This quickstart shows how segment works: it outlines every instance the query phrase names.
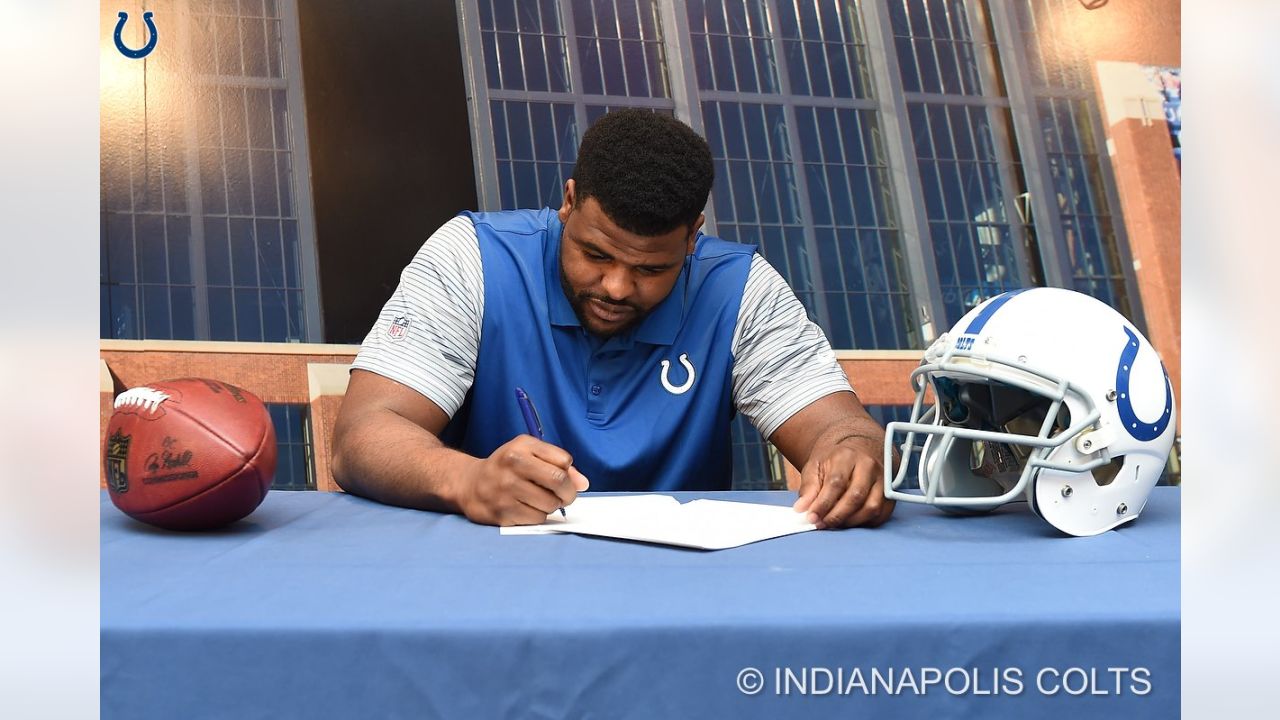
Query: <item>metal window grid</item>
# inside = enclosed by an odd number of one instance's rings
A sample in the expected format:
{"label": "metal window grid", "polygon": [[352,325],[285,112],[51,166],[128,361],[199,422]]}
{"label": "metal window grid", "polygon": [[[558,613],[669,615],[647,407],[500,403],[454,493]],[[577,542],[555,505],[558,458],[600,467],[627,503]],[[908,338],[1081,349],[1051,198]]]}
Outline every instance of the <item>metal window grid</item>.
{"label": "metal window grid", "polygon": [[275,430],[277,443],[277,463],[276,472],[271,486],[272,490],[316,490],[313,452],[312,429],[308,404],[285,404],[267,403],[266,406]]}
{"label": "metal window grid", "polygon": [[[245,0],[238,2],[204,0],[177,8],[170,16],[176,32],[152,57],[164,68],[191,68],[195,87],[156,103],[157,117],[151,122],[149,104],[145,136],[126,148],[127,158],[103,157],[103,222],[102,333],[105,337],[252,340],[319,340],[320,325],[318,293],[301,92],[296,10],[292,0]],[[163,214],[163,227],[150,227]],[[159,151],[158,164],[147,156]]]}

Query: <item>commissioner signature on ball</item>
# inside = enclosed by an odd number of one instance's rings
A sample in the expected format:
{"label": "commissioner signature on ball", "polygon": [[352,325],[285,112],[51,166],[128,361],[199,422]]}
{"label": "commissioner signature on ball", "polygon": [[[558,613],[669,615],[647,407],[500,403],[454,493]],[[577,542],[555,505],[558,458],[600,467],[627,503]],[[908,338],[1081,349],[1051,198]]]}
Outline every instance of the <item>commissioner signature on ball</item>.
{"label": "commissioner signature on ball", "polygon": [[159,453],[151,453],[145,461],[145,468],[147,472],[154,473],[164,470],[172,470],[178,468],[189,467],[194,455],[190,449],[179,452],[172,452],[177,442],[173,437],[165,436],[163,443],[165,449]]}

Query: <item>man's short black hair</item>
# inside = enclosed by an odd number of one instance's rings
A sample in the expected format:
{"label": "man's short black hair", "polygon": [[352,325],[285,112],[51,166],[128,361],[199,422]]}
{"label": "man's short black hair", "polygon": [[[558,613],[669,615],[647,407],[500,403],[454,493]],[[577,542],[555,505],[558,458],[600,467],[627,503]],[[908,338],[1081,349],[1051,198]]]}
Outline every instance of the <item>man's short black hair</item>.
{"label": "man's short black hair", "polygon": [[593,196],[608,217],[622,229],[645,236],[662,235],[682,226],[691,228],[706,205],[714,176],[710,150],[706,141],[685,124],[671,117],[647,110],[625,109],[608,113],[592,124],[583,137],[572,177],[575,182],[575,204]]}

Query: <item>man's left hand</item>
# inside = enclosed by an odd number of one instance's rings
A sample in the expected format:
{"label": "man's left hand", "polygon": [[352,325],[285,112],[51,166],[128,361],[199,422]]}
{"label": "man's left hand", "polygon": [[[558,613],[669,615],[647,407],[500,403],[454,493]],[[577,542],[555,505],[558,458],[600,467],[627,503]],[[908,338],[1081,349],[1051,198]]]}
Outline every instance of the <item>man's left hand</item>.
{"label": "man's left hand", "polygon": [[881,446],[866,439],[858,438],[816,449],[803,468],[798,489],[799,497],[794,506],[797,511],[806,512],[808,521],[816,524],[818,528],[875,527],[887,520],[892,513],[895,503],[885,498],[883,490],[884,475]]}

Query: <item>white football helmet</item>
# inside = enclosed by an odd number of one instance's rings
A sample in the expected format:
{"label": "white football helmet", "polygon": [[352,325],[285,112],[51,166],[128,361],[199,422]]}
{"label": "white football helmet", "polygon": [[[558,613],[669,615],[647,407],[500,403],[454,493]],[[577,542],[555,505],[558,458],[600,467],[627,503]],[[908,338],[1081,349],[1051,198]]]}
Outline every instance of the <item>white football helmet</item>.
{"label": "white football helmet", "polygon": [[[1120,313],[1090,296],[1058,288],[1031,288],[1003,293],[974,308],[929,347],[911,379],[916,395],[910,421],[888,423],[885,448],[885,496],[891,500],[924,503],[959,512],[984,512],[1013,501],[1026,500],[1035,512],[1061,531],[1076,536],[1096,535],[1138,517],[1166,464],[1176,432],[1176,409],[1167,373],[1150,343]],[[903,490],[913,454],[918,454],[919,492]],[[891,451],[903,434],[901,464],[891,478]],[[926,393],[932,390],[932,405],[926,409]]]}

